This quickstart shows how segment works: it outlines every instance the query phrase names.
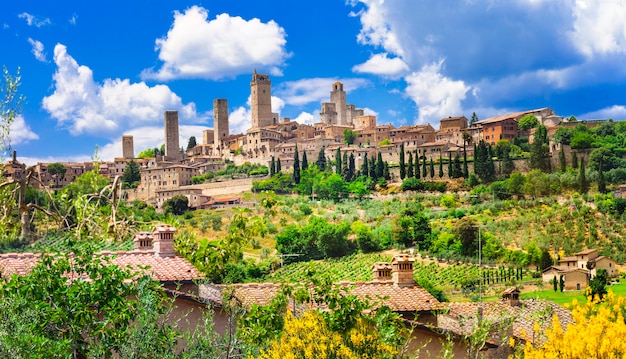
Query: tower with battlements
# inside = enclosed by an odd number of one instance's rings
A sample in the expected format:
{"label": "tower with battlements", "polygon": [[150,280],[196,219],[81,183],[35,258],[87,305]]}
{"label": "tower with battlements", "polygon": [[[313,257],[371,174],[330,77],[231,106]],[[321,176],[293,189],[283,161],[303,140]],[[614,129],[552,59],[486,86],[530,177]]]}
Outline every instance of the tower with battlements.
{"label": "tower with battlements", "polygon": [[225,99],[216,99],[213,101],[214,123],[214,142],[215,146],[219,146],[220,142],[225,139],[229,136],[228,109],[228,101]]}
{"label": "tower with battlements", "polygon": [[335,81],[332,86],[332,89],[330,95],[330,102],[335,104],[335,110],[337,114],[337,119],[336,123],[339,125],[348,125],[346,110],[346,93],[343,88],[343,84],[339,81]]}

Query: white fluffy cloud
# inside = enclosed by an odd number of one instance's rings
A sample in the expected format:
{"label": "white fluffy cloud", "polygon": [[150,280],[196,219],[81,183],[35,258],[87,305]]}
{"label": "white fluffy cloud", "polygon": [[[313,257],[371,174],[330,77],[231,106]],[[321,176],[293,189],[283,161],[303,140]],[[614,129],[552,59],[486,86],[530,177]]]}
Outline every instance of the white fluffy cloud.
{"label": "white fluffy cloud", "polygon": [[48,18],[41,18],[37,16],[25,12],[18,14],[18,18],[24,19],[26,22],[28,26],[42,27],[43,26],[50,25],[52,21]]}
{"label": "white fluffy cloud", "polygon": [[30,126],[25,122],[24,117],[20,115],[20,116],[15,117],[13,122],[10,127],[10,132],[9,130],[12,145],[17,145],[29,142],[30,141],[39,139],[39,136],[31,130]]}
{"label": "white fluffy cloud", "polygon": [[408,65],[399,57],[389,58],[387,53],[383,53],[381,54],[376,54],[369,58],[364,64],[355,65],[351,70],[358,73],[368,73],[382,76],[386,76],[394,78],[405,73],[409,70]]}
{"label": "white fluffy cloud", "polygon": [[318,122],[318,118],[316,118],[313,114],[306,112],[302,112],[294,119],[293,120],[301,124],[307,124],[312,125],[317,122]]}
{"label": "white fluffy cloud", "polygon": [[591,0],[576,0],[573,6],[573,15],[575,19],[572,30],[570,32],[571,40],[585,56],[590,57],[596,54],[601,55],[615,53],[626,54],[626,22],[623,21],[626,16],[626,7],[624,3],[619,1]]}
{"label": "white fluffy cloud", "polygon": [[164,62],[159,70],[148,69],[143,72],[142,76],[147,79],[169,80],[179,78],[192,78],[219,79],[249,72],[251,68],[265,68],[275,75],[281,74],[280,68],[289,55],[285,49],[286,41],[286,34],[283,28],[273,21],[265,23],[256,18],[249,20],[224,14],[217,15],[215,19],[208,20],[208,10],[198,6],[192,6],[183,13],[177,11],[174,16],[174,21],[166,36],[156,40],[156,48],[159,52],[159,59]]}
{"label": "white fluffy cloud", "polygon": [[288,104],[293,105],[304,105],[309,103],[330,102],[330,92],[332,88],[332,84],[336,81],[340,81],[344,86],[344,91],[348,92],[370,85],[369,80],[356,78],[350,79],[316,78],[309,78],[296,81],[290,81],[281,83],[275,92]]}
{"label": "white fluffy cloud", "polygon": [[144,82],[132,83],[127,79],[107,79],[101,84],[94,81],[92,72],[90,68],[79,64],[68,54],[65,45],[57,44],[54,50],[54,61],[57,66],[57,70],[53,77],[54,81],[54,94],[43,98],[43,108],[63,127],[67,127],[73,135],[85,133],[103,136],[116,136],[129,128],[159,123],[163,122],[163,114],[165,110],[178,110],[180,123],[192,123],[206,121],[196,113],[195,103],[183,104],[181,98],[174,93],[165,85],[148,86]]}
{"label": "white fluffy cloud", "polygon": [[251,113],[250,109],[242,106],[237,108],[229,114],[229,130],[230,134],[234,134],[245,133],[252,125],[251,117]]}
{"label": "white fluffy cloud", "polygon": [[616,105],[605,108],[578,116],[579,119],[626,119],[626,106],[620,105]]}
{"label": "white fluffy cloud", "polygon": [[443,76],[440,72],[444,61],[440,61],[423,67],[419,72],[413,73],[405,78],[408,85],[406,91],[407,95],[419,106],[419,113],[418,122],[422,123],[429,122],[434,123],[438,121],[443,117],[462,114],[462,108],[461,103],[465,98],[470,87],[465,85],[464,81],[456,81]]}
{"label": "white fluffy cloud", "polygon": [[44,52],[44,46],[42,42],[30,38],[27,39],[32,48],[31,51],[33,55],[34,55],[36,59],[42,62],[47,62],[46,55]]}

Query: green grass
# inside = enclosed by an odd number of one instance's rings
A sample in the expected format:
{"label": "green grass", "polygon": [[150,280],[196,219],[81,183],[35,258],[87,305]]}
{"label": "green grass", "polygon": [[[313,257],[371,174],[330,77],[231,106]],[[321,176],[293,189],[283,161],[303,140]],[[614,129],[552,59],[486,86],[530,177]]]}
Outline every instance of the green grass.
{"label": "green grass", "polygon": [[[584,290],[576,291],[556,292],[552,289],[522,293],[519,299],[530,299],[534,298],[552,301],[560,305],[569,304],[575,299],[580,303],[585,303],[587,300]],[[626,284],[615,284],[607,287],[608,290],[612,290],[615,295],[622,296],[626,296]]]}

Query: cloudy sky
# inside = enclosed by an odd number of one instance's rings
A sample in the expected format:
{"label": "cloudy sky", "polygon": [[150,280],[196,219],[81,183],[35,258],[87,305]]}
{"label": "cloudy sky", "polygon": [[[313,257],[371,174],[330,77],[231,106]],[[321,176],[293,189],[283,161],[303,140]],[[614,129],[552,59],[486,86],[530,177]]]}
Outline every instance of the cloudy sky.
{"label": "cloudy sky", "polygon": [[314,123],[319,119],[320,102],[328,101],[331,84],[338,79],[347,91],[348,102],[378,116],[378,123],[400,125],[430,122],[437,129],[441,117],[477,114],[480,119],[521,110],[549,107],[564,117],[626,119],[626,2],[615,0],[493,0],[428,1],[418,0],[334,0],[300,1],[287,0],[187,1],[156,0],[144,1],[6,1],[0,13],[1,64],[14,74],[20,68],[22,80],[20,92],[27,98],[22,113],[11,126],[11,143],[21,159],[31,163],[38,161],[90,160],[98,147],[98,157],[105,160],[121,156],[121,135],[134,135],[136,152],[163,144],[163,111],[178,110],[182,146],[191,135],[201,139],[202,129],[213,127],[212,104],[215,98],[228,98],[232,134],[245,131],[250,125],[249,84],[253,70],[271,75],[274,111],[303,123]]}

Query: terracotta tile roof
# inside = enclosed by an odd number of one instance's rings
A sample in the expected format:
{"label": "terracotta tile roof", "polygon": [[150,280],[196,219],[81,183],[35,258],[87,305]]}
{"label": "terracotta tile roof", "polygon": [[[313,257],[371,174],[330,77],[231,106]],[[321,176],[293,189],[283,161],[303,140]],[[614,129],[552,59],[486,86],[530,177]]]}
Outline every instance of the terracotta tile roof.
{"label": "terracotta tile roof", "polygon": [[[124,268],[129,267],[134,271],[144,272],[150,275],[153,280],[162,282],[177,281],[191,281],[204,278],[204,275],[185,259],[179,256],[165,257],[158,256],[151,251],[122,251],[114,252],[106,251],[97,253],[104,256],[112,256],[112,263]],[[10,253],[0,255],[0,275],[4,277],[10,276],[14,274],[21,275],[27,275],[36,265],[39,259],[40,255],[31,253]],[[141,270],[138,266],[149,267]]]}
{"label": "terracotta tile roof", "polygon": [[[434,297],[424,289],[417,285],[410,287],[400,287],[395,285],[390,281],[385,282],[338,282],[347,293],[355,295],[363,300],[367,300],[373,304],[380,302],[394,311],[401,312],[428,311],[441,310],[445,307]],[[275,297],[281,288],[281,284],[269,283],[248,283],[244,284],[221,285],[207,284],[201,285],[200,296],[208,300],[221,300],[221,292],[231,287],[235,295],[246,308],[254,304],[266,305]]]}
{"label": "terracotta tile roof", "polygon": [[[526,338],[535,344],[545,341],[545,330],[552,325],[552,315],[557,315],[563,329],[566,329],[569,324],[573,324],[573,317],[569,310],[550,301],[532,299],[519,301],[519,305],[510,305],[508,301],[479,303],[473,302],[457,302],[444,304],[450,312],[444,314],[440,314],[438,318],[438,328],[460,335],[466,335],[470,333],[477,319],[478,308],[482,307],[484,319],[488,320],[495,326],[499,323],[505,323],[512,320],[513,337],[524,339],[522,334],[526,332]],[[537,321],[541,326],[539,334],[534,334],[534,325]]]}
{"label": "terracotta tile roof", "polygon": [[559,260],[559,264],[561,262],[575,262],[579,259],[576,258],[578,257],[572,256],[568,257],[564,257]]}
{"label": "terracotta tile roof", "polygon": [[574,254],[577,256],[580,255],[584,255],[596,252],[599,251],[596,249],[586,249],[588,250],[584,250]]}

